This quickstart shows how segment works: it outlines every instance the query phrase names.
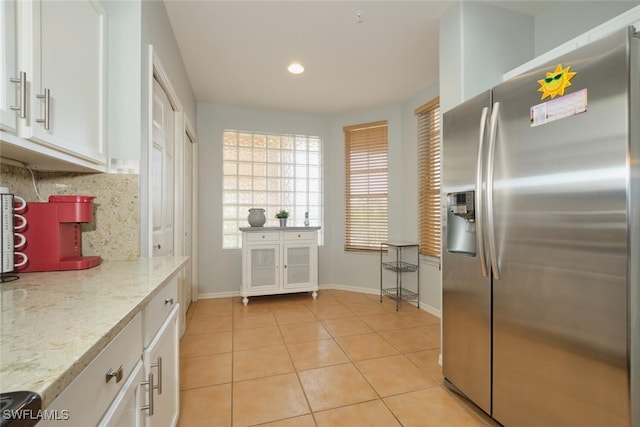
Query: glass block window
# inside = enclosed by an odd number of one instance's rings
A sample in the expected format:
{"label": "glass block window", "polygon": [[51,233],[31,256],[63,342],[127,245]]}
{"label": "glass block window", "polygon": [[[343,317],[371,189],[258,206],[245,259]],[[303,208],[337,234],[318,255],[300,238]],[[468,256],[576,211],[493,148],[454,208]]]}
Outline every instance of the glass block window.
{"label": "glass block window", "polygon": [[[235,130],[224,130],[223,135],[223,199],[222,203],[223,215],[223,248],[241,248],[241,236],[240,227],[250,227],[247,220],[249,208],[264,208],[267,221],[265,226],[278,226],[279,222],[275,215],[278,210],[283,209],[289,212],[287,226],[304,226],[305,213],[308,213],[310,226],[323,226],[322,139],[316,136],[247,132]],[[319,244],[323,241],[321,228],[319,236]]]}

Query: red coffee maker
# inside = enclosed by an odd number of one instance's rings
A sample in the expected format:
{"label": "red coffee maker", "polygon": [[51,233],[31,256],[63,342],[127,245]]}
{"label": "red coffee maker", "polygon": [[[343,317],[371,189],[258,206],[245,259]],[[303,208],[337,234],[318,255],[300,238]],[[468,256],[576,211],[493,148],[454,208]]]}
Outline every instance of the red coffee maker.
{"label": "red coffee maker", "polygon": [[26,229],[22,232],[26,239],[26,246],[20,250],[29,258],[25,265],[17,268],[18,272],[73,270],[87,269],[98,265],[102,262],[100,256],[82,256],[82,238],[81,223],[91,222],[93,218],[93,202],[94,196],[70,195],[51,195],[47,202],[27,202],[26,210],[22,215],[26,218],[27,224]]}

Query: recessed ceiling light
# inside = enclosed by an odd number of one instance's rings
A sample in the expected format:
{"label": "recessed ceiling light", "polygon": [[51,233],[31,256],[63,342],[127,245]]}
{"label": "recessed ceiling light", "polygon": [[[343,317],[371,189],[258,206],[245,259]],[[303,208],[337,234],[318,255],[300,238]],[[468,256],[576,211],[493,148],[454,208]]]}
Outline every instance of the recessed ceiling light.
{"label": "recessed ceiling light", "polygon": [[291,63],[287,68],[290,73],[295,74],[300,74],[304,72],[304,67],[299,63]]}

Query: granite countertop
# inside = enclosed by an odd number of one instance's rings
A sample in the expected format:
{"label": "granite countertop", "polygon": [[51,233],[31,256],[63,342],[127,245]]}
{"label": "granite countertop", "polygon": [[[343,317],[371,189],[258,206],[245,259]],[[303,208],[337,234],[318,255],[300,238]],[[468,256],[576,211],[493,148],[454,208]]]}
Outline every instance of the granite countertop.
{"label": "granite countertop", "polygon": [[0,284],[1,296],[0,339],[0,392],[26,390],[38,393],[42,399],[42,407],[46,408],[55,398],[127,324],[187,261],[188,257],[162,257],[158,258],[141,258],[130,261],[109,261],[91,269],[74,271],[33,273],[21,273],[19,280]]}

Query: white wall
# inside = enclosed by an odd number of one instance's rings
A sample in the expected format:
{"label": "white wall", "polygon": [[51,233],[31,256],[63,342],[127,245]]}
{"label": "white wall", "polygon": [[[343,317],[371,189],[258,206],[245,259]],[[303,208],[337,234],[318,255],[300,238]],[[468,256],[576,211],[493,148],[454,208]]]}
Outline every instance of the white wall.
{"label": "white wall", "polygon": [[440,23],[440,99],[441,109],[443,113],[451,108],[502,81],[503,74],[532,58],[534,54],[534,21],[532,17],[517,13],[507,9],[476,1],[462,1],[453,5],[444,13]]}
{"label": "white wall", "polygon": [[577,36],[640,4],[640,1],[570,1],[560,2],[552,7],[546,8],[541,8],[542,12],[535,17],[535,56],[540,55]]}
{"label": "white wall", "polygon": [[402,109],[400,105],[334,116],[331,120],[330,139],[333,143],[327,147],[327,165],[331,168],[326,174],[325,193],[329,195],[328,205],[331,207],[325,211],[325,216],[330,225],[330,232],[325,240],[334,272],[333,283],[346,286],[374,289],[379,289],[380,279],[379,254],[345,251],[345,226],[344,213],[346,208],[345,197],[345,152],[343,127],[351,125],[384,120],[388,120],[389,201],[389,240],[403,240],[402,218],[404,213],[403,174],[403,132]]}
{"label": "white wall", "polygon": [[[403,165],[404,214],[402,219],[403,229],[403,240],[417,241],[419,237],[418,186],[418,168],[417,119],[414,113],[416,108],[430,101],[439,95],[439,83],[435,82],[419,92],[403,104],[403,125],[404,131],[403,154],[404,159]],[[421,258],[420,269],[420,300],[428,305],[431,312],[438,313],[441,309],[441,277],[438,260]]]}
{"label": "white wall", "polygon": [[[263,110],[199,103],[197,108],[199,149],[199,195],[199,250],[201,262],[199,264],[199,290],[201,298],[213,294],[222,295],[239,294],[241,283],[241,249],[222,249],[222,134],[225,129],[233,129],[258,132],[294,133],[320,136],[324,140],[325,146],[332,144],[328,135],[329,119],[324,116],[296,113]],[[319,272],[320,283],[330,283],[332,272],[329,266],[327,250],[326,246],[319,249],[319,258],[321,265]],[[326,205],[327,192],[332,190],[325,182],[325,216],[331,212]],[[325,152],[325,176],[330,174],[330,167],[326,166],[330,159]],[[325,221],[325,242],[327,233],[332,228]]]}
{"label": "white wall", "polygon": [[[196,116],[197,102],[191,87],[190,81],[187,73],[163,1],[155,0],[142,0],[142,36],[143,74],[147,69],[147,46],[151,44],[171,82],[174,90],[182,105],[187,120],[195,129],[196,125]],[[148,99],[144,96],[147,88],[143,87],[143,100]],[[147,81],[143,77],[143,82]]]}
{"label": "white wall", "polygon": [[108,81],[107,88],[107,121],[108,125],[107,136],[109,151],[109,166],[111,172],[123,172],[139,173],[141,121],[139,116],[141,107],[141,81],[138,77],[141,64],[140,46],[141,42],[141,3],[132,1],[124,1],[110,0],[102,2],[107,15],[107,75]]}
{"label": "white wall", "polygon": [[535,16],[524,15],[501,7],[477,1],[460,0],[445,11],[440,22],[440,87],[441,107],[444,112],[501,82],[504,74],[545,52],[638,5],[640,1],[568,1],[552,2],[540,2],[540,13]]}

